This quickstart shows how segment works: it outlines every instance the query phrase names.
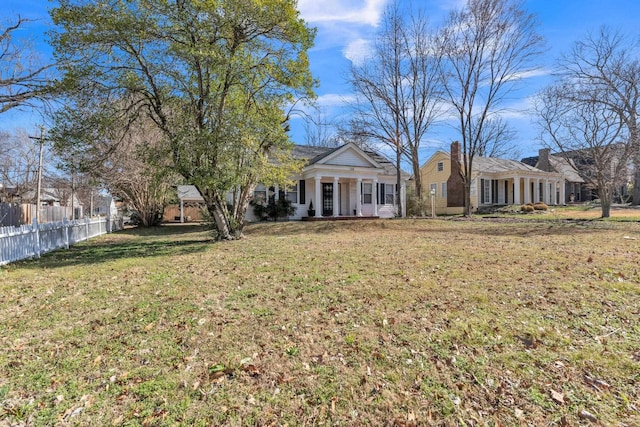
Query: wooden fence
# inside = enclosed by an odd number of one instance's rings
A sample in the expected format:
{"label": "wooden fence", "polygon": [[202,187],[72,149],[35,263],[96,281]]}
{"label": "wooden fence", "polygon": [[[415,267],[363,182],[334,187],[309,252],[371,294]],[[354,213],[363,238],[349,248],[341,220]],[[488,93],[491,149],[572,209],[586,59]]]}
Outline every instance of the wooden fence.
{"label": "wooden fence", "polygon": [[0,266],[16,261],[31,258],[38,258],[41,254],[62,248],[66,248],[78,242],[107,233],[123,229],[123,222],[121,218],[109,218],[101,217],[97,218],[69,221],[65,220],[58,222],[39,224],[35,220],[32,225],[24,225],[17,227],[0,227]]}
{"label": "wooden fence", "polygon": [[[25,224],[31,224],[36,216],[36,204],[30,204],[6,203],[0,203],[0,227],[13,226],[19,226]],[[81,207],[72,208],[67,206],[41,206],[40,211],[40,223],[60,222],[66,219],[71,220],[74,216],[73,210],[75,210],[75,218],[80,218],[84,215]]]}

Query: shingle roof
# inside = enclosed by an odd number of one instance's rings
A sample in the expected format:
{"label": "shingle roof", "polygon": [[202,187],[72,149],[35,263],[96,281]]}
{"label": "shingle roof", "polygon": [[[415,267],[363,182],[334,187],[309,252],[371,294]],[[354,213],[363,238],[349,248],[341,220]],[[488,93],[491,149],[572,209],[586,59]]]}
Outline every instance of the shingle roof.
{"label": "shingle roof", "polygon": [[[551,154],[549,157],[549,162],[554,171],[563,175],[564,179],[570,182],[585,182],[576,171],[574,167],[565,159],[559,155]],[[530,157],[524,158],[520,161],[531,166],[536,166],[539,160],[539,156],[534,156]]]}
{"label": "shingle roof", "polygon": [[[295,145],[292,151],[292,157],[296,159],[308,159],[308,165],[311,165],[319,161],[345,146],[347,144],[334,147],[324,147],[301,145]],[[361,150],[369,156],[390,174],[395,174],[396,169],[394,164],[384,156],[375,151],[365,149]],[[402,174],[407,175],[404,171],[400,170]]]}
{"label": "shingle roof", "polygon": [[195,201],[202,202],[204,200],[194,185],[177,185],[177,192],[178,198],[182,200]]}
{"label": "shingle roof", "polygon": [[475,157],[473,167],[477,171],[490,173],[511,172],[515,171],[536,172],[542,172],[542,171],[534,167],[519,161],[488,157]]}
{"label": "shingle roof", "polygon": [[310,164],[314,163],[325,157],[334,151],[341,147],[341,146],[333,148],[327,147],[323,147],[303,145],[295,145],[292,151],[292,157],[295,159],[308,159]]}

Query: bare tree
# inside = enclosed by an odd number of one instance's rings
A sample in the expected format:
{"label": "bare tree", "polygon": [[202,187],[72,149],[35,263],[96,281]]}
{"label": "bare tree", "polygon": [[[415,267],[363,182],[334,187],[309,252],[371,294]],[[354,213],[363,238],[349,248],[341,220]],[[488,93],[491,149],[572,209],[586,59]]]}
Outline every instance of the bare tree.
{"label": "bare tree", "polygon": [[156,225],[160,222],[164,208],[171,193],[171,183],[175,182],[167,173],[167,168],[158,167],[158,162],[163,162],[161,154],[165,143],[162,134],[147,121],[139,123],[135,128],[130,129],[111,154],[108,160],[100,170],[101,180],[111,194],[121,199],[127,206],[138,214],[141,225],[146,226]]}
{"label": "bare tree", "polygon": [[601,203],[603,219],[609,217],[615,187],[626,181],[628,166],[627,162],[632,146],[621,142],[627,139],[627,130],[621,117],[604,103],[586,100],[591,96],[601,98],[608,96],[591,86],[583,86],[574,80],[567,79],[544,90],[540,97],[540,102],[538,106],[539,122],[543,130],[543,140],[547,146],[558,151],[587,183],[589,187],[596,189]]}
{"label": "bare tree", "polygon": [[122,107],[131,101],[114,100],[111,104],[98,111],[88,101],[83,108],[73,111],[61,111],[57,113],[57,127],[52,130],[52,138],[56,143],[56,149],[64,159],[64,166],[67,171],[80,177],[91,178],[87,182],[98,183],[115,197],[119,198],[132,210],[137,212],[141,226],[152,226],[158,224],[171,189],[171,184],[178,181],[177,176],[171,176],[169,171],[170,157],[166,138],[147,115],[128,117],[122,113]]}
{"label": "bare tree", "polygon": [[32,51],[28,41],[17,39],[13,35],[30,21],[24,18],[18,17],[15,21],[7,24],[4,28],[0,28],[0,114],[18,106],[29,105],[36,99],[42,100],[52,93],[52,82],[47,73],[52,69],[53,64],[43,64]]}
{"label": "bare tree", "polygon": [[624,142],[632,146],[628,153],[633,159],[635,168],[632,205],[640,205],[640,125],[638,121],[640,114],[640,61],[638,57],[640,42],[627,38],[622,34],[603,26],[596,34],[591,34],[576,43],[570,53],[564,56],[560,62],[560,72],[563,77],[570,79],[577,85],[581,86],[584,90],[570,92],[576,103],[598,103],[618,115],[625,127],[628,135]]}
{"label": "bare tree", "polygon": [[306,144],[311,146],[328,147],[334,147],[340,144],[340,142],[336,137],[334,130],[335,130],[335,125],[319,107],[314,107],[311,111],[304,116],[304,121]]}
{"label": "bare tree", "polygon": [[[4,132],[0,134],[0,181],[3,185],[3,193],[10,187],[14,190],[12,194],[19,195],[29,190],[35,190],[38,175],[39,153],[39,142],[29,137],[25,129],[19,129],[12,133]],[[50,175],[54,175],[56,163],[55,158],[48,151],[46,157],[47,161],[44,164],[44,174]],[[8,199],[8,193],[3,196]]]}
{"label": "bare tree", "polygon": [[[358,99],[355,105],[357,123],[351,129],[365,139],[376,141],[392,148],[395,154],[395,163],[397,171],[397,189],[401,186],[401,162],[404,157],[410,161],[415,179],[417,197],[421,197],[420,163],[419,151],[423,138],[438,117],[439,85],[435,52],[426,18],[420,13],[411,12],[409,22],[404,18],[397,1],[389,7],[384,15],[382,29],[375,41],[373,54],[360,65],[351,66],[350,81],[355,90]],[[396,197],[398,212],[402,211],[400,198]]]}
{"label": "bare tree", "polygon": [[472,210],[470,195],[474,156],[490,153],[509,136],[500,125],[500,106],[505,97],[524,73],[533,70],[532,61],[541,52],[542,38],[536,31],[536,22],[533,16],[525,11],[521,0],[469,0],[462,10],[452,12],[445,26],[438,35],[439,49],[442,56],[441,77],[446,99],[453,109],[461,139],[462,163],[461,171],[464,188],[465,214],[470,215]]}

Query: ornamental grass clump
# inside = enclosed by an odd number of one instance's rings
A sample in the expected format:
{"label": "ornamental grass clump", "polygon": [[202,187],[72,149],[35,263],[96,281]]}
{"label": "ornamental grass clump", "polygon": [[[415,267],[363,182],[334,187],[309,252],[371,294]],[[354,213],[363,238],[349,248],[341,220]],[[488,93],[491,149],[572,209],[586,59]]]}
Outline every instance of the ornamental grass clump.
{"label": "ornamental grass clump", "polygon": [[524,213],[529,213],[534,211],[534,206],[530,203],[529,203],[521,206],[520,211]]}
{"label": "ornamental grass clump", "polygon": [[533,204],[533,209],[537,211],[547,211],[548,209],[548,205],[543,202],[535,202],[537,203]]}

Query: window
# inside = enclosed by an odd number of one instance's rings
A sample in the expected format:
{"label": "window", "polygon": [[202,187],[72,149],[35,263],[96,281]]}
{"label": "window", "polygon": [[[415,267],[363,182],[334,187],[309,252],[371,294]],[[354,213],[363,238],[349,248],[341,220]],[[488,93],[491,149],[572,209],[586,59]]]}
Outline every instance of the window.
{"label": "window", "polygon": [[441,197],[446,198],[447,196],[447,182],[442,182],[441,185]]}
{"label": "window", "polygon": [[266,188],[264,184],[259,184],[255,187],[253,195],[254,201],[259,203],[262,202],[266,202],[267,194]]}
{"label": "window", "polygon": [[383,184],[384,186],[384,203],[387,204],[394,204],[395,202],[395,184]]}
{"label": "window", "polygon": [[481,179],[481,203],[484,204],[490,204],[491,202],[491,189],[492,191],[491,182],[493,182],[489,179]]}
{"label": "window", "polygon": [[363,203],[367,204],[371,204],[372,202],[372,184],[370,183],[363,183],[363,195],[362,193],[363,199]]}
{"label": "window", "polygon": [[435,183],[431,183],[430,186],[430,195],[433,194],[435,196],[437,196],[437,184]]}
{"label": "window", "polygon": [[286,188],[286,198],[293,204],[297,204],[298,202],[298,182],[297,182],[292,186],[290,186]]}
{"label": "window", "polygon": [[437,172],[442,172],[444,169],[444,162],[438,162],[437,165]]}

